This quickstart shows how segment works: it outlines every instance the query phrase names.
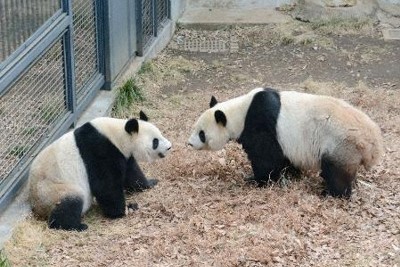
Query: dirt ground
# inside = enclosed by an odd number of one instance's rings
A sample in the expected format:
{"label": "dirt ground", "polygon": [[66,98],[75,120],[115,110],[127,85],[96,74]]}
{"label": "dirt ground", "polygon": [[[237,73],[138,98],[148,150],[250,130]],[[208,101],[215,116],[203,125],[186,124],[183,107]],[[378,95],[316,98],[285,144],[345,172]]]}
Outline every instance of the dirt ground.
{"label": "dirt ground", "polygon": [[[377,27],[368,23],[361,25],[313,25],[293,23],[286,25],[237,28],[209,32],[180,29],[176,32],[173,43],[142,70],[139,80],[147,99],[117,116],[133,116],[142,108],[173,144],[173,151],[165,159],[149,164],[141,164],[147,176],[159,178],[160,182],[154,189],[127,197],[129,201],[138,203],[140,209],[119,220],[109,220],[103,217],[95,205],[84,218],[90,229],[82,233],[48,230],[45,222],[30,218],[17,227],[12,238],[6,245],[5,252],[13,266],[400,266],[400,42],[383,42]],[[358,181],[351,200],[321,197],[322,179],[315,174],[304,173],[301,180],[282,179],[281,184],[273,184],[265,188],[257,188],[244,183],[243,178],[251,175],[250,165],[239,145],[230,142],[223,150],[216,152],[194,151],[185,145],[193,123],[208,106],[212,94],[222,101],[263,85],[283,90],[291,89],[340,97],[363,110],[380,125],[385,139],[385,155],[382,163],[369,172],[361,170],[358,175]],[[236,39],[239,49],[233,52],[190,52],[177,49],[176,43],[183,39],[206,40],[217,38],[228,42]]]}

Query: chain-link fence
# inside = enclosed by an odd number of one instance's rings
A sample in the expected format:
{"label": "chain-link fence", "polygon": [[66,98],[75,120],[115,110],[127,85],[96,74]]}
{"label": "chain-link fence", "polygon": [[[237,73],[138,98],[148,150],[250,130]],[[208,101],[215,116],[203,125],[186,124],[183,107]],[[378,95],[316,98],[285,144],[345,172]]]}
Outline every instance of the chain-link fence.
{"label": "chain-link fence", "polygon": [[72,8],[73,8],[74,41],[75,63],[75,83],[77,98],[77,103],[79,104],[89,92],[89,87],[85,86],[98,71],[98,56],[96,46],[97,46],[96,27],[95,5],[94,1],[82,0],[74,0]]}
{"label": "chain-link fence", "polygon": [[22,75],[5,96],[1,98],[0,107],[1,116],[0,119],[0,141],[0,177],[2,177],[0,183],[4,182],[4,178],[10,174],[19,163],[23,162],[30,153],[32,149],[42,138],[47,136],[50,132],[59,118],[67,113],[65,101],[65,90],[63,56],[63,45],[60,39],[50,47],[50,48],[37,62]]}
{"label": "chain-link fence", "polygon": [[21,0],[17,1],[13,0],[0,0],[0,63],[4,61],[9,56],[35,32],[42,25],[61,8],[61,4],[60,0]]}

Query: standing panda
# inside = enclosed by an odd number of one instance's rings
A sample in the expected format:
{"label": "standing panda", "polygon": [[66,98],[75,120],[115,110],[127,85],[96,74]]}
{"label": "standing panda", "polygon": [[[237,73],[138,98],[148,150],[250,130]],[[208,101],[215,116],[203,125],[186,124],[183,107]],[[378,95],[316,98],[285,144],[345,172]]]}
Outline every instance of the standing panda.
{"label": "standing panda", "polygon": [[124,188],[128,191],[140,191],[154,186],[158,180],[147,180],[136,161],[151,161],[165,156],[171,148],[171,144],[152,123],[147,122],[148,118],[144,113],[140,111],[140,120],[135,119],[97,118],[70,132],[65,134],[40,152],[31,165],[29,176],[30,188],[30,200],[34,214],[47,220],[50,228],[82,231],[87,229],[87,225],[81,223],[81,216],[86,213],[91,205],[94,196],[104,215],[109,218],[119,218],[125,215],[125,203]]}
{"label": "standing panda", "polygon": [[324,178],[327,188],[323,193],[338,197],[350,197],[352,190],[352,183],[361,164],[368,170],[374,165],[378,163],[383,153],[383,143],[380,128],[365,114],[342,100],[327,96],[322,96],[292,91],[278,91],[271,89],[257,88],[242,96],[220,103],[212,96],[210,108],[202,114],[194,126],[194,130],[188,142],[194,149],[219,150],[231,139],[236,140],[241,143],[251,163],[255,182],[259,185],[263,185],[270,179],[277,182],[282,170],[292,166],[300,169],[321,171],[320,176]]}

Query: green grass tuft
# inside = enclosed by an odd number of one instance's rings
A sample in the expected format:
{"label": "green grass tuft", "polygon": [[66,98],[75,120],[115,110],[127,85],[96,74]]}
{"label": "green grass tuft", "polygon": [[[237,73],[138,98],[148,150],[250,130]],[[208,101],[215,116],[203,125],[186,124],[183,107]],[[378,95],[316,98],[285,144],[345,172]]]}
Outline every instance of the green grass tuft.
{"label": "green grass tuft", "polygon": [[9,155],[11,155],[20,158],[24,156],[29,149],[29,148],[30,147],[21,145],[17,145],[15,146],[9,150]]}
{"label": "green grass tuft", "polygon": [[142,75],[148,73],[152,73],[154,69],[153,66],[152,62],[150,61],[146,61],[148,62],[144,62],[138,72],[138,75]]}
{"label": "green grass tuft", "polygon": [[130,107],[133,103],[136,103],[141,102],[145,100],[145,98],[140,87],[138,86],[136,80],[133,78],[129,78],[125,83],[125,84],[117,89],[117,93],[113,109],[115,113],[119,113]]}
{"label": "green grass tuft", "polygon": [[0,267],[11,267],[11,265],[7,257],[4,252],[4,250],[0,250]]}

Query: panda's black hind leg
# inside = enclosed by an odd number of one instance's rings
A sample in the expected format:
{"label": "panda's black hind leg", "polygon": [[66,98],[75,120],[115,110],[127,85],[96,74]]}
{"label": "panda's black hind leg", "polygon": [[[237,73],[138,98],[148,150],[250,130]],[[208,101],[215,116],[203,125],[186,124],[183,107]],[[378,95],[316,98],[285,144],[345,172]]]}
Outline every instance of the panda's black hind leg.
{"label": "panda's black hind leg", "polygon": [[355,177],[355,172],[350,173],[344,168],[328,157],[323,155],[321,163],[321,168],[322,172],[321,172],[320,176],[323,177],[326,183],[326,189],[323,193],[323,195],[330,195],[335,197],[339,197],[350,198],[352,191],[352,183]]}
{"label": "panda's black hind leg", "polygon": [[81,217],[83,205],[83,200],[79,197],[74,197],[70,196],[72,197],[67,197],[61,200],[52,211],[50,215],[48,220],[48,224],[49,228],[66,230],[73,231],[71,230],[80,231],[84,231],[89,227],[85,224],[81,224]]}
{"label": "panda's black hind leg", "polygon": [[132,157],[128,158],[125,180],[125,188],[129,193],[134,192],[140,192],[144,190],[152,188],[158,183],[158,179],[147,179],[138,165],[136,160]]}

